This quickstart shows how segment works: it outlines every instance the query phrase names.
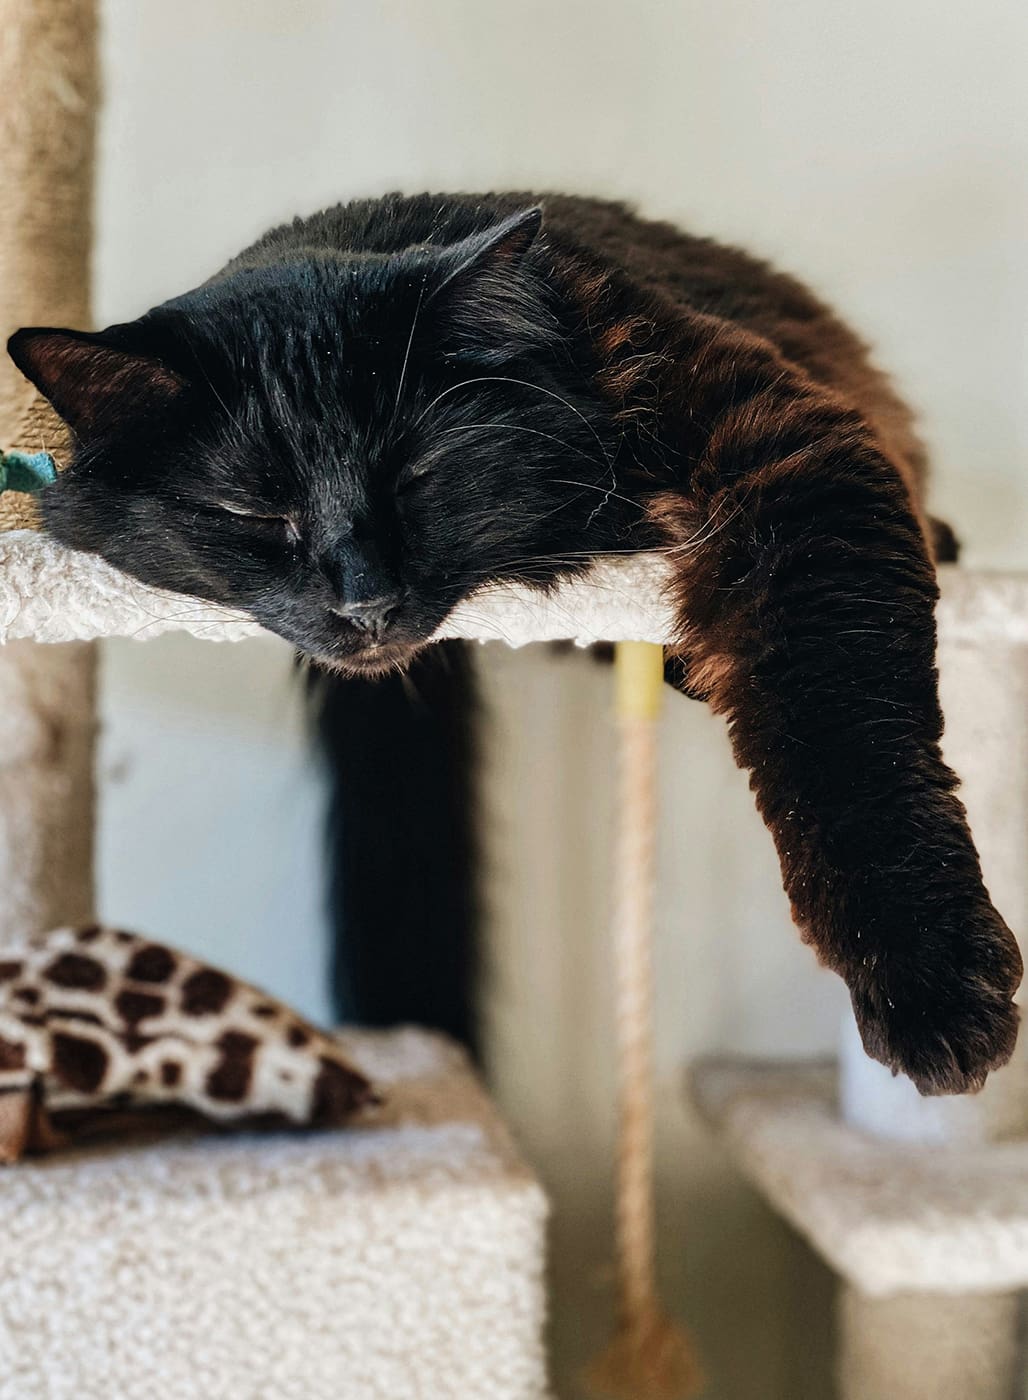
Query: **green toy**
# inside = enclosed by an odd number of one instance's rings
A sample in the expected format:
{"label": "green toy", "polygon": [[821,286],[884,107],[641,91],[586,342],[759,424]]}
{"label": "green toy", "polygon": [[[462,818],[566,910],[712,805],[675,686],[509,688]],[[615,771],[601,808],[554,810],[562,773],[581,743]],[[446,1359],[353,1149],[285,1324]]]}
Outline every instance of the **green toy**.
{"label": "green toy", "polygon": [[0,494],[6,490],[35,494],[56,480],[57,472],[54,460],[49,453],[42,451],[32,454],[15,451],[0,454]]}

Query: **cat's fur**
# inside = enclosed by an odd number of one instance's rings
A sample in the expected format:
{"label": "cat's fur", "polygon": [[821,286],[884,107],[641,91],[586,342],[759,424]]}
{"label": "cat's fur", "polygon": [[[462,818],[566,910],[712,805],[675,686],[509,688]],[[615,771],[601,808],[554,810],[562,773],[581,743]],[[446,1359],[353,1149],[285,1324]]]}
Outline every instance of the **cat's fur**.
{"label": "cat's fur", "polygon": [[969,1090],[1011,1055],[1017,1032],[1018,947],[986,893],[953,775],[940,758],[933,611],[937,588],[921,500],[924,455],[907,411],[854,336],[803,287],[743,254],[635,217],[622,206],[558,196],[393,196],[342,206],[273,231],[202,288],[97,336],[29,329],[12,337],[11,355],[72,425],[80,444],[72,467],[43,501],[49,530],[148,581],[239,607],[327,664],[368,673],[407,663],[455,603],[486,581],[517,578],[542,587],[605,552],[662,548],[673,565],[682,630],[669,669],[677,684],[722,712],[778,851],[796,922],[821,959],[847,980],[867,1050],[930,1092]]}

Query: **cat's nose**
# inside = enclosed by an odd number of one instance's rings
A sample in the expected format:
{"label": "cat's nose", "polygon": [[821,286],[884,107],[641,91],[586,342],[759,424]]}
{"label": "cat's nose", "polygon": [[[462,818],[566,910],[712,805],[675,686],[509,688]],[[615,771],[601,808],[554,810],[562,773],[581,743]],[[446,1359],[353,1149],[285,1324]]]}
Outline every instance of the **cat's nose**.
{"label": "cat's nose", "polygon": [[386,630],[402,602],[402,598],[399,592],[392,592],[359,601],[337,604],[332,610],[356,627],[368,633],[373,640],[378,641]]}

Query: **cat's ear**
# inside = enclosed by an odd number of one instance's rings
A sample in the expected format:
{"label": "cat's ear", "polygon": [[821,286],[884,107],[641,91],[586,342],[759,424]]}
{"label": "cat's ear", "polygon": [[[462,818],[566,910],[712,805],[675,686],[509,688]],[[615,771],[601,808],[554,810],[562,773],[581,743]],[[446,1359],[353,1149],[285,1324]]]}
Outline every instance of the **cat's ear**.
{"label": "cat's ear", "polygon": [[540,230],[543,212],[538,207],[525,209],[445,250],[447,273],[441,287],[439,324],[444,345],[453,359],[477,365],[499,366],[524,353],[543,350],[560,338],[560,327],[543,279],[525,264],[526,255]]}
{"label": "cat's ear", "polygon": [[8,352],[19,369],[43,394],[80,439],[87,440],[168,405],[184,391],[188,381],[157,359],[110,343],[102,335],[55,328],[44,327],[19,329],[8,341]]}
{"label": "cat's ear", "polygon": [[447,249],[447,274],[443,286],[466,279],[473,280],[477,274],[493,275],[513,270],[521,263],[539,232],[542,224],[542,209],[537,206],[521,210],[480,232],[469,236]]}

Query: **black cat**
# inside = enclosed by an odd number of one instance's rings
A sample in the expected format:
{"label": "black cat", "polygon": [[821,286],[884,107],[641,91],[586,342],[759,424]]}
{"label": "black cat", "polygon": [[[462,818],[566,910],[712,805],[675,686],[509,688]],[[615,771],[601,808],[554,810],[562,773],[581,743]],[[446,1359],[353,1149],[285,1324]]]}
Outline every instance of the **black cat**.
{"label": "black cat", "polygon": [[240,607],[327,666],[366,676],[408,666],[455,604],[485,582],[512,578],[543,588],[603,553],[661,549],[673,567],[681,630],[669,666],[675,682],[728,717],[733,745],[776,843],[796,921],[823,961],[847,979],[867,1050],[932,1093],[974,1088],[1013,1052],[1021,962],[1015,941],[987,897],[952,772],[942,763],[934,654],[935,576],[920,495],[924,456],[906,411],[853,335],[800,285],[742,254],[636,218],[624,207],[566,196],[393,196],[346,205],[271,232],[203,287],[100,334],[30,328],[11,338],[12,357],[75,431],[75,461],[44,499],[46,527],[65,543],[96,552],[144,581]]}

